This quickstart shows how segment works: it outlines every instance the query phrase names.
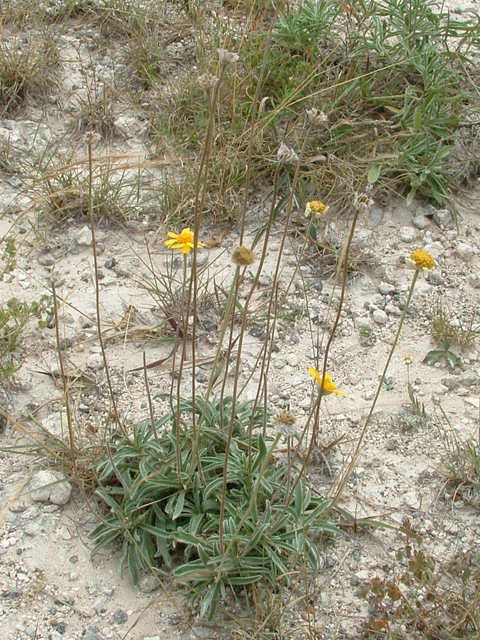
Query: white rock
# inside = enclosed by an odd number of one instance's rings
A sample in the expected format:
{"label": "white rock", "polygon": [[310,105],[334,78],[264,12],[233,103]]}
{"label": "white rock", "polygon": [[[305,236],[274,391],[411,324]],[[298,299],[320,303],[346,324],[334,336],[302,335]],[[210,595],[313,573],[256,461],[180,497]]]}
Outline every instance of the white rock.
{"label": "white rock", "polygon": [[414,216],[412,220],[412,224],[417,228],[422,230],[427,228],[428,227],[430,223],[428,219],[425,215],[421,214],[418,214]]}
{"label": "white rock", "polygon": [[403,313],[402,312],[396,305],[390,303],[385,306],[385,312],[390,315],[399,316]]}
{"label": "white rock", "polygon": [[469,275],[468,279],[470,284],[475,288],[480,288],[480,274],[476,273],[474,274]]}
{"label": "white rock", "polygon": [[414,510],[418,510],[421,506],[421,502],[416,492],[414,491],[409,491],[404,494],[403,499],[404,504],[408,507]]}
{"label": "white rock", "polygon": [[59,472],[48,470],[41,470],[34,474],[30,483],[31,498],[35,501],[44,502],[50,502],[56,505],[64,505],[69,501],[72,490],[70,483],[66,480],[65,476]]}
{"label": "white rock", "polygon": [[443,257],[445,250],[441,242],[436,241],[431,243],[424,246],[424,250],[431,254],[437,261]]}
{"label": "white rock", "polygon": [[412,243],[415,239],[416,235],[415,233],[415,229],[411,227],[402,227],[400,230],[399,234],[400,240],[406,243]]}
{"label": "white rock", "polygon": [[351,373],[347,375],[347,379],[350,385],[354,386],[358,384],[359,380],[358,376],[352,373]]}
{"label": "white rock", "polygon": [[457,255],[458,255],[467,261],[471,260],[473,256],[473,248],[469,245],[468,244],[463,242],[459,242],[456,247],[456,251]]}
{"label": "white rock", "polygon": [[395,286],[389,283],[383,281],[379,284],[378,288],[379,292],[383,295],[387,295],[392,294],[395,292]]}
{"label": "white rock", "polygon": [[434,211],[433,218],[436,224],[441,227],[446,227],[453,224],[453,219],[452,214],[448,210],[444,209]]}
{"label": "white rock", "polygon": [[75,238],[78,245],[81,246],[92,246],[92,233],[90,227],[85,226],[77,233]]}
{"label": "white rock", "polygon": [[298,365],[299,361],[299,359],[297,355],[293,353],[291,353],[286,356],[285,360],[288,365],[292,367],[294,367]]}
{"label": "white rock", "polygon": [[369,329],[371,328],[371,324],[370,319],[368,316],[360,316],[355,318],[354,322],[355,326],[359,329]]}
{"label": "white rock", "polygon": [[378,324],[382,325],[387,323],[388,321],[388,316],[384,311],[380,309],[376,309],[373,313],[373,320]]}

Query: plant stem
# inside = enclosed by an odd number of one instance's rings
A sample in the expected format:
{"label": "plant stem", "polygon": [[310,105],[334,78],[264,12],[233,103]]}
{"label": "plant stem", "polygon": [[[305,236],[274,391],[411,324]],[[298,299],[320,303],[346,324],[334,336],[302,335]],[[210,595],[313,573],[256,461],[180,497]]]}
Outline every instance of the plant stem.
{"label": "plant stem", "polygon": [[103,360],[105,367],[105,372],[110,398],[112,405],[116,422],[119,428],[124,431],[120,418],[114,394],[103,340],[100,309],[100,293],[98,275],[98,263],[97,250],[93,212],[93,159],[92,146],[94,137],[92,133],[86,135],[88,155],[88,209],[92,239],[92,244],[94,267],[94,277],[96,301],[96,310],[97,332]]}
{"label": "plant stem", "polygon": [[364,439],[383,385],[391,360],[395,351],[414,291],[416,282],[419,274],[419,269],[416,268],[412,281],[407,299],[392,346],[389,353],[384,369],[377,387],[376,393],[371,405],[370,409],[356,445],[350,463],[337,484],[334,488],[334,492],[331,504],[329,508],[333,508],[340,498],[345,485],[353,470],[356,464],[362,443]]}

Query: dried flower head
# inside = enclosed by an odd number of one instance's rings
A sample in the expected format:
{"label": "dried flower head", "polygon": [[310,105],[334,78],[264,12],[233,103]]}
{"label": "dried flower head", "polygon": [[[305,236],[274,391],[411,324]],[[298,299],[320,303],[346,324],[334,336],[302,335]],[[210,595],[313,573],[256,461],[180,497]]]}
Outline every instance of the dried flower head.
{"label": "dried flower head", "polygon": [[281,163],[291,163],[298,162],[298,156],[294,150],[289,147],[283,142],[282,142],[278,150],[277,155],[277,160]]}
{"label": "dried flower head", "polygon": [[338,390],[336,385],[332,381],[331,375],[326,372],[324,381],[317,370],[312,367],[308,369],[309,372],[323,390],[324,394],[329,394],[333,393],[339,395],[347,395],[347,392]]}
{"label": "dried flower head", "polygon": [[406,366],[410,366],[411,365],[413,361],[411,355],[408,354],[404,356],[404,363]]}
{"label": "dried flower head", "polygon": [[229,52],[224,49],[217,49],[220,63],[225,68],[233,65],[239,60],[239,55],[233,52]]}
{"label": "dried flower head", "polygon": [[353,207],[357,210],[368,209],[374,205],[374,201],[368,194],[363,192],[359,193],[355,192],[354,196]]}
{"label": "dried flower head", "polygon": [[242,246],[237,247],[234,251],[232,255],[232,261],[236,264],[240,266],[246,266],[252,264],[255,259],[255,256],[253,251],[242,245]]}
{"label": "dried flower head", "polygon": [[297,428],[295,427],[296,419],[294,415],[288,411],[283,410],[276,414],[273,419],[278,432],[287,437],[291,437],[297,433]]}
{"label": "dried flower head", "polygon": [[219,81],[218,77],[209,73],[205,73],[198,77],[198,83],[201,89],[202,89],[208,93],[217,85]]}
{"label": "dried flower head", "polygon": [[[184,228],[180,234],[176,234],[172,232],[167,232],[170,239],[166,240],[164,244],[171,249],[181,249],[182,253],[187,254],[195,247],[194,237],[194,233],[188,228]],[[205,246],[203,243],[197,242],[196,244],[197,248],[201,248]]]}
{"label": "dried flower head", "polygon": [[427,277],[435,268],[437,266],[435,260],[431,254],[426,251],[422,249],[417,249],[411,253],[409,257],[406,257],[405,261],[408,268],[413,269],[417,269],[422,271],[424,276]]}
{"label": "dried flower head", "polygon": [[84,138],[85,142],[88,146],[92,146],[94,145],[101,140],[101,135],[96,132],[90,131],[85,133]]}
{"label": "dried flower head", "polygon": [[328,116],[322,111],[320,111],[314,107],[306,111],[308,120],[313,124],[317,124],[328,125]]}
{"label": "dried flower head", "polygon": [[326,205],[319,201],[314,200],[314,201],[307,202],[305,210],[305,216],[309,216],[314,213],[316,216],[321,216],[327,213],[330,207]]}

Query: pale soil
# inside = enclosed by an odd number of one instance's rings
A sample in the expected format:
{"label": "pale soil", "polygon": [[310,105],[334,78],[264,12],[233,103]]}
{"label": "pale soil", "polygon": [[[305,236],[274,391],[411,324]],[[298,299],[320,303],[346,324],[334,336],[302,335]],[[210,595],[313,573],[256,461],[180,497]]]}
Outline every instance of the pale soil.
{"label": "pale soil", "polygon": [[[318,490],[328,494],[363,425],[398,326],[398,313],[388,313],[384,325],[372,320],[372,305],[396,304],[406,297],[412,276],[400,260],[414,249],[426,245],[437,258],[439,275],[435,285],[421,279],[387,376],[388,387],[382,391],[355,471],[346,486],[341,505],[358,518],[367,517],[398,525],[408,515],[422,533],[424,546],[441,561],[456,551],[480,545],[479,510],[460,501],[453,503],[436,468],[444,456],[445,444],[439,425],[449,428],[439,416],[438,400],[460,436],[466,440],[478,430],[480,369],[478,344],[455,352],[463,358],[463,369],[452,374],[445,365],[430,367],[421,362],[433,345],[430,335],[431,317],[439,299],[461,323],[476,322],[480,292],[471,276],[480,274],[478,188],[462,199],[458,228],[439,229],[432,220],[424,231],[411,226],[419,202],[407,209],[400,200],[390,204],[380,219],[379,210],[361,216],[356,244],[363,258],[349,281],[341,325],[330,352],[329,372],[348,396],[330,396],[323,401],[320,443],[326,447],[339,437],[341,444],[312,463],[309,476]],[[0,438],[5,453],[0,462],[0,624],[2,640],[123,638],[131,640],[211,637],[228,634],[233,626],[221,617],[213,626],[199,624],[189,611],[182,593],[168,584],[150,594],[133,587],[128,576],[120,580],[118,552],[113,549],[91,560],[89,535],[95,519],[77,490],[66,507],[32,502],[27,483],[33,472],[47,463],[7,451],[24,441],[11,421]],[[38,259],[48,251],[53,256],[55,272],[59,275],[58,294],[66,303],[61,312],[61,337],[73,339],[65,353],[69,370],[85,371],[96,379],[99,388],[77,400],[79,429],[89,428],[100,420],[109,405],[96,332],[92,248],[75,244],[85,221],[73,220],[66,226],[43,228],[44,239],[37,237],[27,221],[37,224],[30,197],[9,182],[9,175],[0,175],[1,204],[0,239],[12,232],[20,248],[15,271],[0,284],[0,298],[33,300],[50,291],[51,267],[40,266]],[[129,229],[114,225],[100,228],[97,239],[105,246],[98,260],[105,277],[100,281],[102,323],[108,337],[107,352],[122,415],[131,424],[147,416],[148,410],[143,374],[127,371],[142,364],[143,350],[149,363],[165,356],[166,348],[152,338],[128,337],[124,327],[164,325],[154,301],[139,285],[147,277],[145,239],[150,240],[156,268],[163,273],[169,254],[163,247],[164,229],[157,230],[147,218],[140,217]],[[401,541],[395,533],[382,529],[362,529],[357,535],[343,537],[325,549],[325,569],[310,600],[316,619],[301,599],[287,610],[284,623],[286,637],[359,638],[368,607],[358,595],[358,584],[375,576],[386,562],[392,561]],[[325,343],[324,326],[333,280],[312,261],[304,264],[288,302],[296,321],[281,326],[269,378],[272,408],[290,408],[301,424],[307,414],[313,387],[306,368],[315,366],[312,345]],[[54,330],[37,328],[32,324],[25,340],[24,366],[15,377],[15,386],[4,389],[3,410],[27,429],[33,428],[25,416],[30,409],[41,422],[59,410],[64,401],[53,379],[37,371],[58,371]],[[48,125],[33,106],[19,117],[0,122],[2,140],[11,136],[26,154],[68,131],[64,113],[52,102]],[[229,257],[237,237],[233,229],[220,247],[206,251],[209,264],[218,256],[210,273],[228,284],[233,272]],[[398,414],[408,404],[406,354],[413,358],[409,374],[419,400],[425,404],[429,420],[409,427],[408,418]],[[241,366],[242,382],[252,377],[244,395],[250,398],[255,387],[255,357],[261,342],[249,334]],[[64,99],[72,114],[77,88],[84,80],[74,63],[65,75]],[[144,151],[141,130],[124,139],[116,139],[105,151],[123,153]],[[149,374],[151,394],[169,391],[171,380],[169,364]],[[282,282],[287,284],[295,262],[299,241],[292,236],[287,248]],[[198,346],[202,356],[211,354],[216,334],[214,329],[203,332]],[[272,276],[279,243],[278,233],[271,242],[264,275]],[[333,216],[328,233],[342,241],[349,226]],[[65,41],[64,55],[73,57],[81,38],[72,32]],[[390,299],[378,292],[381,282],[395,286]],[[112,257],[124,270],[117,273],[103,264]],[[120,610],[128,614],[127,622],[116,623],[113,615]],[[137,308],[137,315],[122,324],[130,304]],[[414,230],[410,242],[400,240],[404,227]],[[7,594],[14,588],[21,589],[21,597],[11,599]],[[451,391],[441,380],[450,384],[455,375],[459,384]],[[361,338],[369,326],[370,345]],[[91,327],[81,325],[86,319],[94,321]],[[155,402],[155,410],[160,413],[163,404]],[[182,384],[188,390],[188,374]]]}

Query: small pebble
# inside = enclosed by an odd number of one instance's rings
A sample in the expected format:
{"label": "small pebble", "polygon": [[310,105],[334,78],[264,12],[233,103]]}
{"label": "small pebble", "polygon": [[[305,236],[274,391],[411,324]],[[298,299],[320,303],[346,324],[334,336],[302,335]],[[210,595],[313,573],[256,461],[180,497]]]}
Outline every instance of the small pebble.
{"label": "small pebble", "polygon": [[387,323],[388,321],[388,316],[384,311],[380,309],[376,309],[373,313],[372,316],[374,321],[378,324],[382,325]]}
{"label": "small pebble", "polygon": [[113,615],[113,622],[116,624],[123,624],[128,621],[128,617],[127,613],[120,609],[116,611],[115,611]]}
{"label": "small pebble", "polygon": [[412,227],[404,227],[400,229],[399,236],[401,241],[405,243],[412,243],[415,239],[416,236],[415,231]]}
{"label": "small pebble", "polygon": [[43,266],[52,266],[55,264],[55,260],[53,256],[49,253],[47,253],[39,256],[37,260],[40,265]]}

